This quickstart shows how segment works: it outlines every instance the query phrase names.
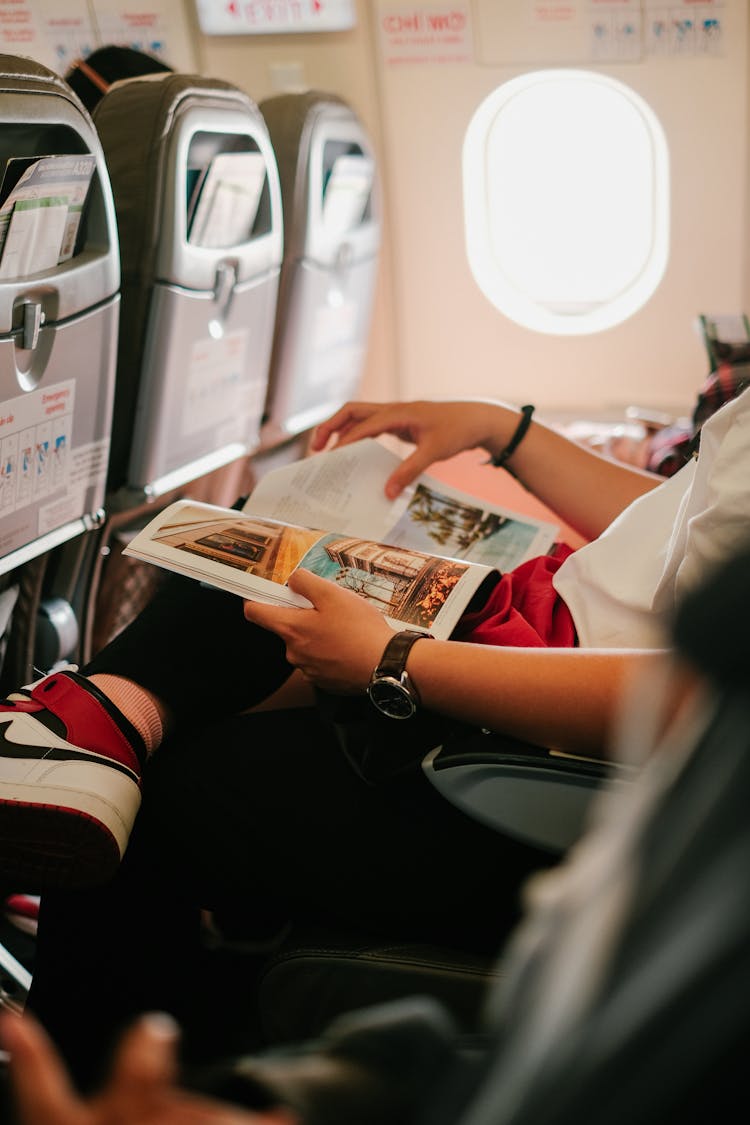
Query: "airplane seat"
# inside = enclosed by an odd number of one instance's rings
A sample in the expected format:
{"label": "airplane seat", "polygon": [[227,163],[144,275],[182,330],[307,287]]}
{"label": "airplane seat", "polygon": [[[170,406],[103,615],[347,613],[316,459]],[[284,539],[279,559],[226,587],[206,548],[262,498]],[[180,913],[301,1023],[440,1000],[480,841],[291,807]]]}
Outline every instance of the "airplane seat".
{"label": "airplane seat", "polygon": [[0,187],[0,303],[4,322],[0,331],[2,426],[0,434],[0,583],[5,604],[13,597],[13,619],[7,631],[0,680],[6,690],[31,680],[56,660],[40,663],[38,646],[46,650],[51,617],[55,617],[74,656],[80,629],[79,607],[71,597],[67,577],[75,572],[103,515],[106,467],[111,438],[116,352],[119,316],[120,258],[111,187],[101,144],[86,109],[68,85],[51,70],[28,59],[4,54],[0,60],[3,178]]}
{"label": "airplane seat", "polygon": [[[70,649],[75,649],[79,633],[78,609],[59,580],[75,569],[102,520],[111,432],[120,301],[120,260],[114,204],[102,147],[89,115],[75,93],[56,73],[26,57],[0,55],[0,534],[0,690],[5,693],[37,678],[39,646],[47,646],[47,626],[54,613]],[[0,1002],[28,987],[29,973],[3,942],[0,946]]]}
{"label": "airplane seat", "polygon": [[[277,1046],[318,1036],[335,1017],[355,1008],[421,993],[438,997],[463,1029],[470,1030],[489,985],[503,973],[498,954],[504,935],[488,935],[489,952],[442,943],[437,933],[431,942],[404,940],[404,935],[346,931],[298,920],[285,927],[260,950],[253,929],[252,904],[241,903],[213,914],[215,929],[207,945],[241,957],[243,950],[255,961],[253,1007],[247,1021],[262,1046]],[[627,785],[631,776],[626,768],[595,759],[563,755],[495,733],[478,731],[457,737],[429,751],[421,765],[427,779],[449,801],[467,815],[514,839],[528,843],[553,863],[562,857],[584,831],[590,802],[603,785]]]}
{"label": "airplane seat", "polygon": [[531,745],[493,731],[479,730],[451,740],[429,752],[422,761],[422,769],[430,783],[451,803],[484,824],[557,855],[563,855],[581,835],[586,824],[590,802],[602,785],[615,786],[626,784],[631,776],[627,767],[596,758],[578,757]]}
{"label": "airplane seat", "polygon": [[[147,600],[160,576],[157,569],[124,562],[120,551],[135,527],[153,516],[154,510],[185,494],[219,504],[231,504],[246,487],[247,460],[258,445],[266,393],[283,246],[283,220],[277,164],[264,119],[251,97],[223,80],[166,71],[115,81],[94,108],[93,118],[109,167],[120,239],[122,271],[122,297],[112,444],[107,477],[107,517],[92,565],[83,656],[106,643]],[[122,592],[128,595],[124,614]]]}
{"label": "airplane seat", "polygon": [[358,393],[369,337],[381,238],[381,215],[376,161],[372,142],[356,113],[340,96],[315,90],[274,96],[259,102],[278,161],[284,218],[285,239],[261,450],[255,461],[262,471],[265,452],[288,446],[292,458],[304,451],[304,434]]}
{"label": "airplane seat", "polygon": [[257,1035],[264,1046],[277,1046],[317,1038],[336,1017],[358,1008],[425,993],[440,999],[462,1029],[471,1030],[480,1013],[487,988],[503,976],[498,954],[451,949],[437,944],[403,942],[397,937],[374,941],[372,935],[356,933],[332,935],[305,928],[292,932],[264,964],[257,980]]}

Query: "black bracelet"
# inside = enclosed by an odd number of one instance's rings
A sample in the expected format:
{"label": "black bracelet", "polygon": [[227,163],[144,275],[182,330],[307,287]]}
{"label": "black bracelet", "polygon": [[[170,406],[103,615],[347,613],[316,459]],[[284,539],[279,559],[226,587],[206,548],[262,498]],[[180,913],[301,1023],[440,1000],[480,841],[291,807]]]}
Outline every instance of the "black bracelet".
{"label": "black bracelet", "polygon": [[515,452],[525,436],[531,423],[535,408],[533,405],[528,404],[521,407],[521,417],[516,429],[507,445],[497,456],[491,457],[487,463],[497,467],[503,467]]}

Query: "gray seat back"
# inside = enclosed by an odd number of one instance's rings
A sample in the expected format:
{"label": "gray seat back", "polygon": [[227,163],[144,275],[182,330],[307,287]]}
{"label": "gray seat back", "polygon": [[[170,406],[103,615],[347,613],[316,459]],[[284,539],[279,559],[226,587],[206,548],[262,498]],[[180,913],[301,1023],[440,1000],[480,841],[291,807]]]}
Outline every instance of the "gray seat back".
{"label": "gray seat back", "polygon": [[[108,483],[110,491],[125,488],[154,497],[254,451],[258,441],[266,391],[283,244],[281,196],[276,161],[264,121],[254,102],[236,87],[217,79],[168,73],[129,79],[114,84],[96,107],[94,117],[111,176],[120,236],[123,283],[122,317],[115,402],[115,427]],[[255,194],[243,230],[234,229],[221,205],[230,191],[244,189]],[[213,191],[214,237],[196,235],[197,207],[207,203]],[[236,162],[248,180],[228,183],[226,169]]]}
{"label": "gray seat back", "polygon": [[285,242],[264,428],[264,445],[272,445],[311,428],[357,392],[363,370],[370,329],[381,236],[379,190],[374,148],[358,116],[348,104],[334,95],[318,91],[284,94],[261,101],[260,107],[268,127],[279,167],[284,213]]}
{"label": "gray seat back", "polygon": [[[0,492],[0,569],[5,571],[83,530],[99,517],[105,495],[104,482],[111,430],[119,304],[120,270],[117,233],[110,185],[102,149],[87,112],[67,85],[50,71],[28,59],[0,55],[0,158],[76,155],[94,157],[95,170],[74,253],[67,260],[38,272],[23,266],[24,252],[14,259],[24,271],[17,275],[0,259],[0,454],[2,465]],[[12,224],[2,254],[7,259],[16,245]]]}
{"label": "gray seat back", "polygon": [[[0,168],[3,178],[0,201],[8,200],[6,234],[0,266],[0,585],[17,602],[5,626],[11,631],[2,677],[14,686],[31,678],[39,602],[50,558],[63,556],[68,570],[74,566],[84,534],[102,521],[112,424],[120,298],[120,263],[115,210],[102,147],[89,115],[73,91],[55,73],[29,59],[0,55]],[[36,200],[14,200],[8,178],[21,159],[27,163]],[[64,208],[71,179],[82,170],[92,178],[81,210]],[[71,610],[66,626],[74,644],[78,625]],[[42,198],[45,202],[44,222],[39,223]],[[59,223],[68,233],[59,238]]]}

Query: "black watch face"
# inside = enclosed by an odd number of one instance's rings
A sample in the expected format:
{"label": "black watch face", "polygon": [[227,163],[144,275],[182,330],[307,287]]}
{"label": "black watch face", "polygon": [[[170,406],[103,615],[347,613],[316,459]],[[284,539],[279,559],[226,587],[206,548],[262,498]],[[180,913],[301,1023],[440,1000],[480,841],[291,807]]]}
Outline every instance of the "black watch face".
{"label": "black watch face", "polygon": [[373,682],[369,685],[368,692],[371,701],[375,707],[390,718],[399,719],[408,719],[416,712],[416,704],[405,687],[395,679],[387,677]]}

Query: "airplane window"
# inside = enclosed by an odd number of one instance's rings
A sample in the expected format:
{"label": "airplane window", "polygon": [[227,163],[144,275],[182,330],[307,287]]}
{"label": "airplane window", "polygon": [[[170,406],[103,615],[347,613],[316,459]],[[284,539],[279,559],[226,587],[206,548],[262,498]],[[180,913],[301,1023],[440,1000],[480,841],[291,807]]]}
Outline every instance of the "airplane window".
{"label": "airplane window", "polygon": [[463,146],[464,217],[468,259],[474,277],[486,297],[509,318],[526,327],[545,333],[567,335],[593,333],[620,323],[639,309],[655,291],[667,265],[669,233],[669,162],[665,135],[654,113],[639,95],[622,83],[598,73],[564,69],[527,73],[496,88],[478,107],[468,127]]}

